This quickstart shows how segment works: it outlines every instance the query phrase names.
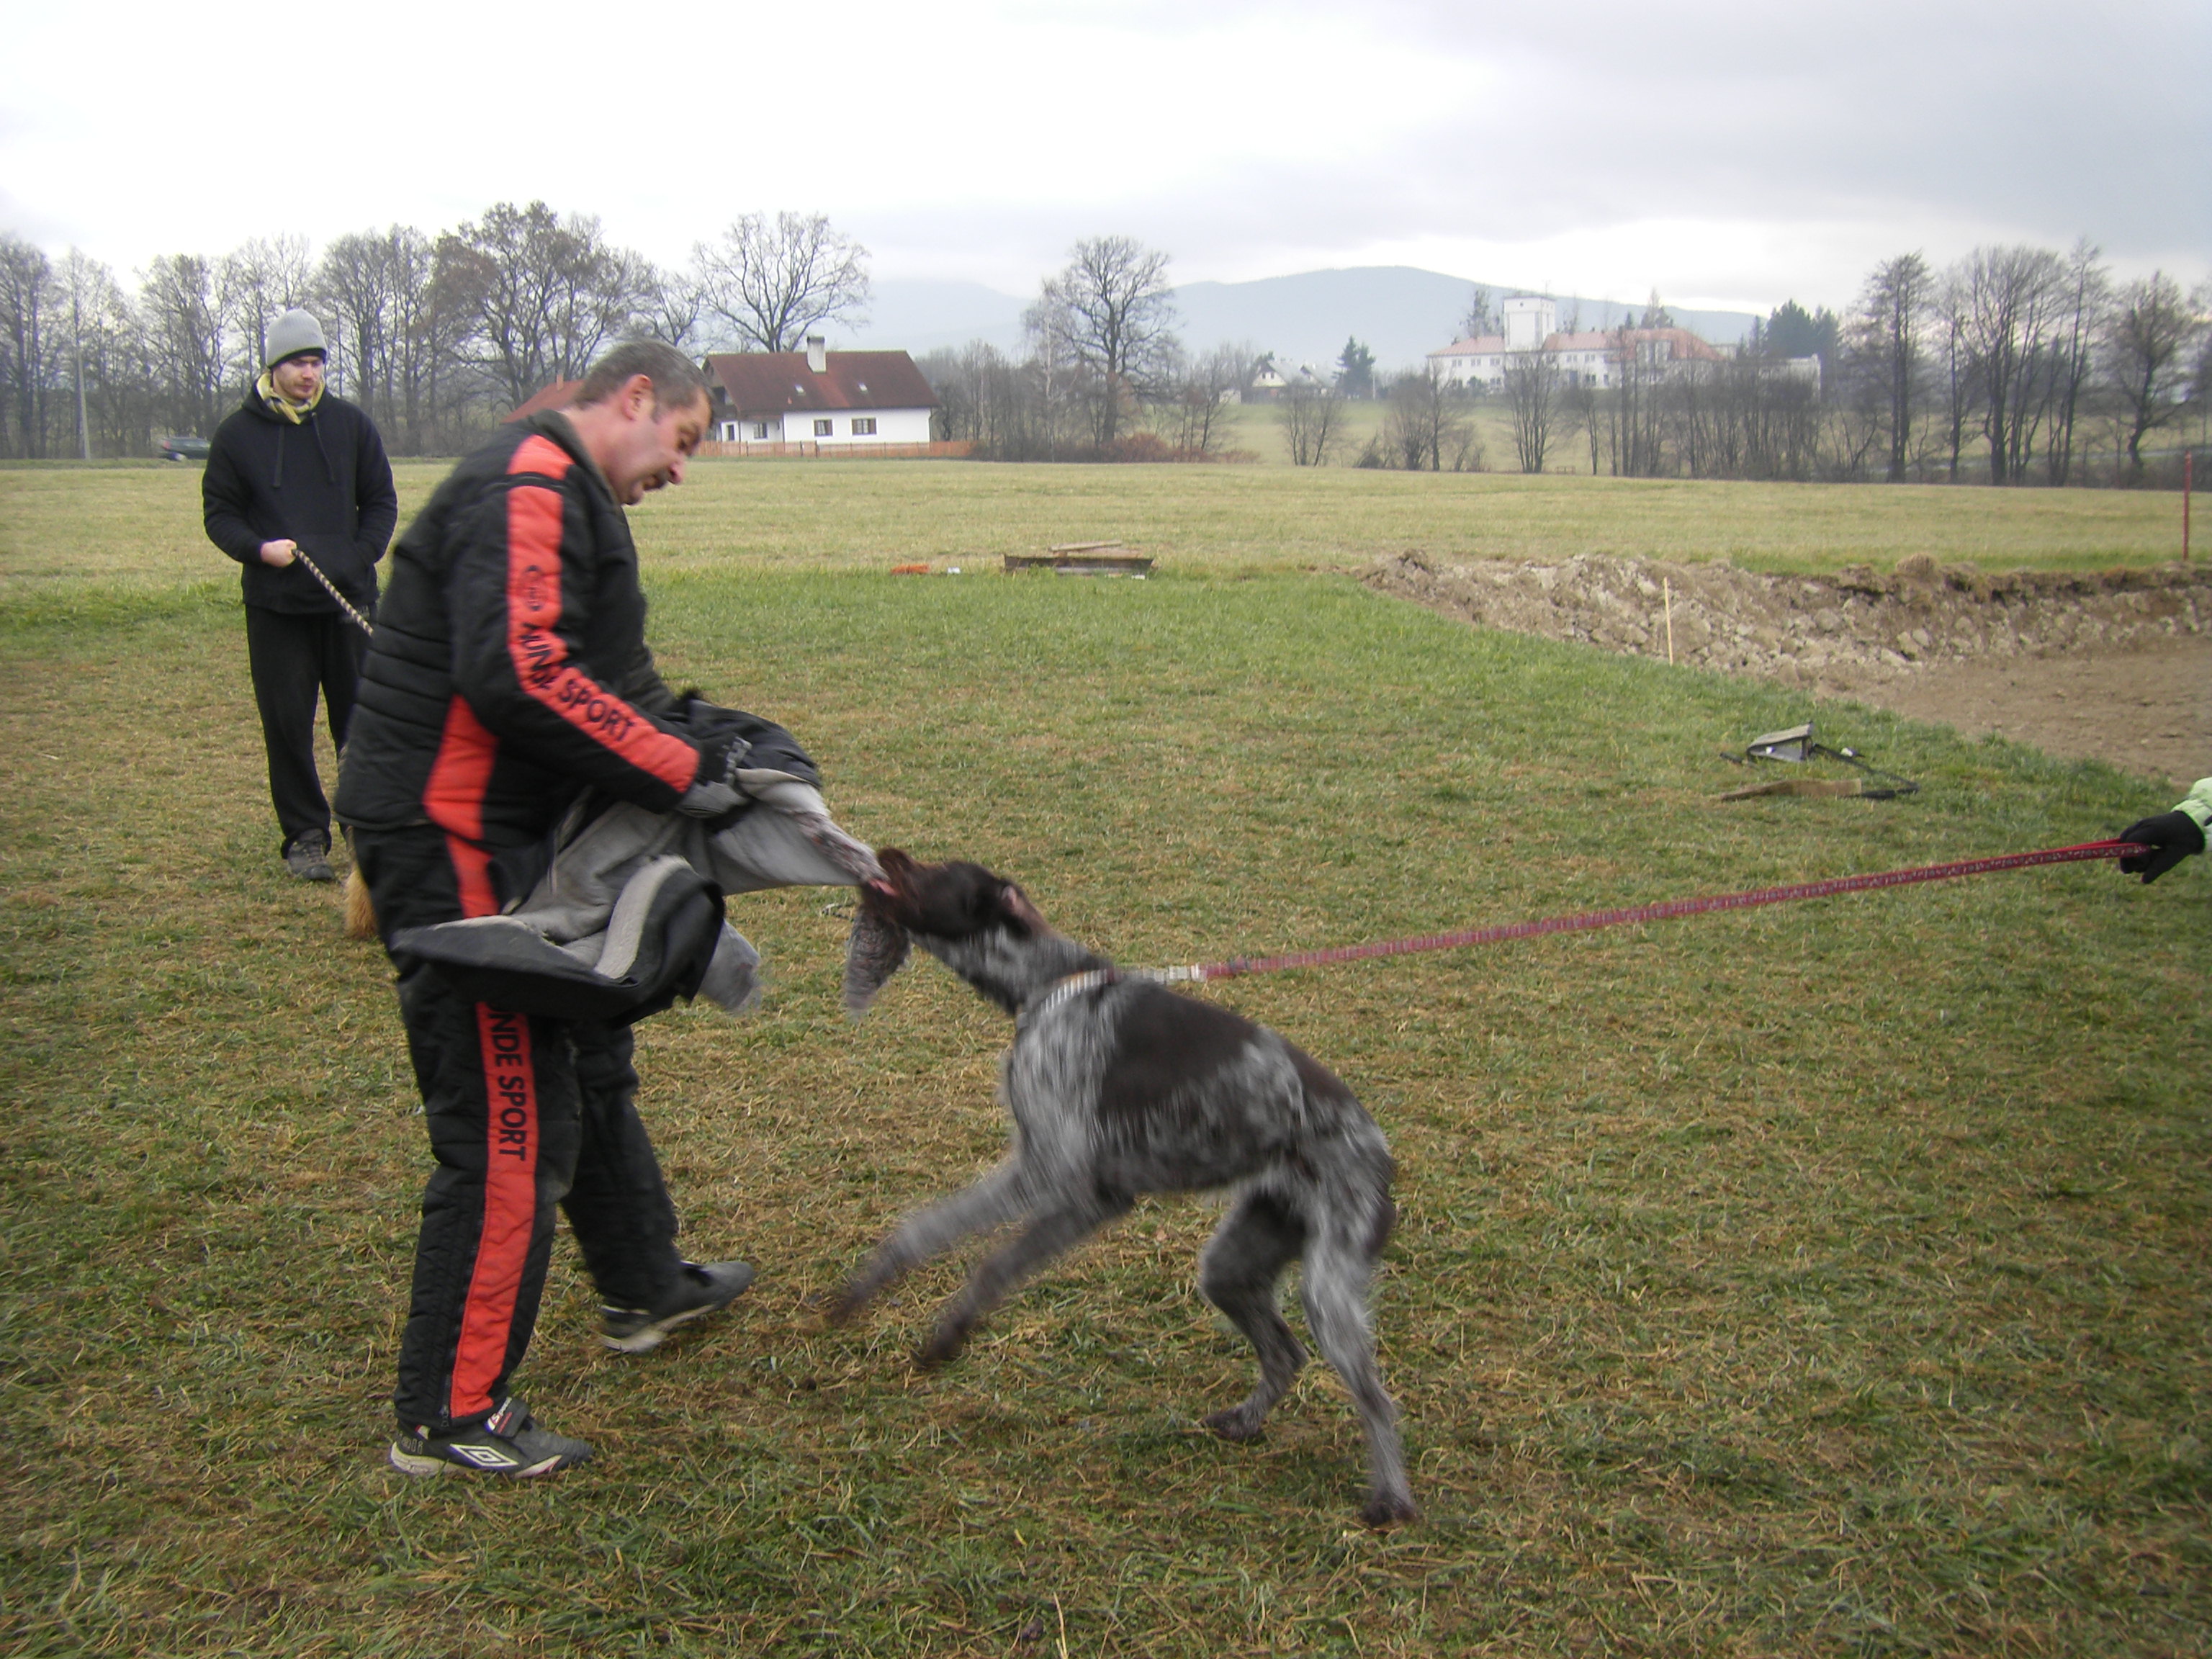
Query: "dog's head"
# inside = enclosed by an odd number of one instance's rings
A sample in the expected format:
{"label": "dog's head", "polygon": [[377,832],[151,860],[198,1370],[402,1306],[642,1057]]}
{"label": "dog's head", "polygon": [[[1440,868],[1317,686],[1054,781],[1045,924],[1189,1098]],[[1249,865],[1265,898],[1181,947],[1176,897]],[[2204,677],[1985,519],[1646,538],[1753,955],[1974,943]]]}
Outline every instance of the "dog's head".
{"label": "dog's head", "polygon": [[975,863],[957,860],[922,865],[899,848],[885,848],[877,854],[883,874],[860,884],[860,904],[848,950],[844,988],[845,1006],[855,1016],[864,1012],[876,994],[907,960],[911,942],[918,942],[975,982],[960,960],[959,945],[993,935],[1023,940],[1052,931],[1018,886]]}

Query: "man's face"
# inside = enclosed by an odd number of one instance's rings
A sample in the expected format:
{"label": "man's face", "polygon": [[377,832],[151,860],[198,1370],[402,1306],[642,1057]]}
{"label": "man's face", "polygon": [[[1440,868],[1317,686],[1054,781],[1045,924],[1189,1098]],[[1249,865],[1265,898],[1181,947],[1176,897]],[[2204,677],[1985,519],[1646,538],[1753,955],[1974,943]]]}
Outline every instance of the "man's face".
{"label": "man's face", "polygon": [[616,498],[624,506],[635,506],[645,493],[682,482],[685,465],[704,436],[710,417],[708,402],[702,393],[689,405],[668,408],[655,416],[648,400],[628,429],[629,442],[607,476]]}
{"label": "man's face", "polygon": [[320,353],[306,353],[286,358],[270,370],[273,386],[280,395],[295,404],[308,403],[323,386],[325,373],[325,360]]}

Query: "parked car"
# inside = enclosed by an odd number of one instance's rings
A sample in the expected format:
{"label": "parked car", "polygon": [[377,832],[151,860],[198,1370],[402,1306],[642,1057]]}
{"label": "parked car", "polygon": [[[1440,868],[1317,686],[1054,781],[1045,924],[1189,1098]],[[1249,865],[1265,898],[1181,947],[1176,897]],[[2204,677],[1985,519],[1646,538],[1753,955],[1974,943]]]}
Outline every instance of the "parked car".
{"label": "parked car", "polygon": [[160,453],[163,459],[171,461],[206,460],[210,452],[210,440],[192,435],[179,435],[163,438],[160,443]]}

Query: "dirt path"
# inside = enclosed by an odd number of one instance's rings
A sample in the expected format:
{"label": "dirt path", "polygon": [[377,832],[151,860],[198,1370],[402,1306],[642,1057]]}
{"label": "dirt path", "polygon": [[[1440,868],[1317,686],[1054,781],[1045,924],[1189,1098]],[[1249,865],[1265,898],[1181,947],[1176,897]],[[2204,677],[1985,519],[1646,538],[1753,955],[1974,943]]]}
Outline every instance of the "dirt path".
{"label": "dirt path", "polygon": [[1996,732],[2069,759],[2098,759],[2182,787],[2212,773],[2212,640],[2198,635],[2131,650],[1935,665],[1920,673],[1872,681],[1850,695],[1911,718],[1950,724],[1970,736]]}
{"label": "dirt path", "polygon": [[1850,696],[1912,718],[1949,724],[1972,737],[1996,732],[2066,758],[2099,760],[2180,787],[2212,773],[2212,572],[2198,566],[2083,574],[1942,569],[1923,556],[1907,559],[1885,575],[1860,566],[1829,580],[1766,576],[1723,565],[1680,566],[1588,556],[1551,566],[1504,562],[1448,566],[1411,553],[1377,562],[1369,585],[1476,623],[1800,684],[1822,696]]}

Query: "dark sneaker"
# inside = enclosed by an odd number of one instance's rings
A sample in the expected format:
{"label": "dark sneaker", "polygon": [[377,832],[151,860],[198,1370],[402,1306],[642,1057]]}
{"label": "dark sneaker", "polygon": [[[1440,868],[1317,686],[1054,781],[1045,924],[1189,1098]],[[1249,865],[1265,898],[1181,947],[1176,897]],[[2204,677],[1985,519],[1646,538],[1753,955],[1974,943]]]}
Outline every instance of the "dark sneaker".
{"label": "dark sneaker", "polygon": [[458,1468],[520,1480],[549,1474],[589,1462],[592,1450],[587,1443],[557,1435],[538,1425],[519,1398],[510,1397],[484,1422],[441,1437],[421,1431],[404,1435],[390,1446],[390,1462],[397,1470],[411,1477],[430,1477]]}
{"label": "dark sneaker", "polygon": [[291,874],[303,880],[319,882],[334,880],[334,871],[329,860],[330,842],[327,832],[311,830],[303,833],[287,847],[283,854],[283,860]]}
{"label": "dark sneaker", "polygon": [[607,1347],[620,1352],[642,1353],[657,1347],[667,1334],[681,1325],[726,1307],[750,1285],[755,1275],[753,1268],[739,1260],[708,1264],[685,1263],[679,1289],[669,1303],[653,1310],[602,1307],[602,1340]]}

